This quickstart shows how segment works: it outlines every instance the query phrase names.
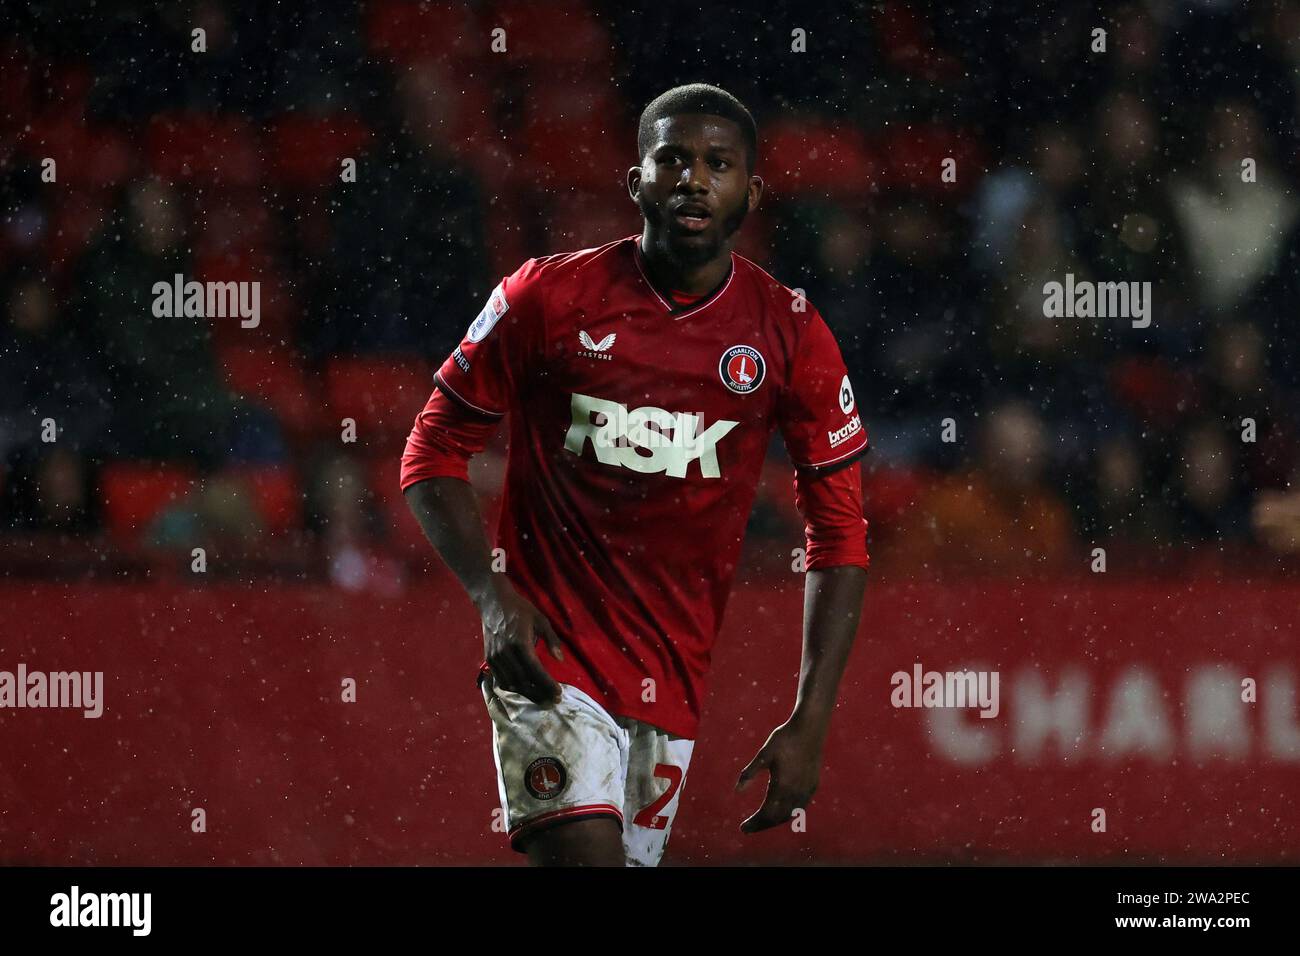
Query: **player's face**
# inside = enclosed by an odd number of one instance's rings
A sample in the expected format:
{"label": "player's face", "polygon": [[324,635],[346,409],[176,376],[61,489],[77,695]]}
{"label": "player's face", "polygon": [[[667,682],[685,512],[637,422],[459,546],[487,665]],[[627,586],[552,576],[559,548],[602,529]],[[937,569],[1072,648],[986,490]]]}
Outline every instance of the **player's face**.
{"label": "player's face", "polygon": [[702,114],[684,114],[661,119],[656,125],[656,139],[640,165],[629,171],[628,187],[646,222],[646,237],[656,250],[681,266],[693,269],[730,252],[734,234],[761,197],[762,181],[747,170],[743,133],[737,124],[725,118]]}

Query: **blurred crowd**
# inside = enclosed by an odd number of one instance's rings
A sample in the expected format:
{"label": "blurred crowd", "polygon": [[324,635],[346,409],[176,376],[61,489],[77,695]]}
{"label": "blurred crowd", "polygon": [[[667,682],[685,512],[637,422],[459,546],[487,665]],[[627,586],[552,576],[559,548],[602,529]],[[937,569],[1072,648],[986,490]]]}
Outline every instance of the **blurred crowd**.
{"label": "blurred crowd", "polygon": [[[237,3],[110,4],[93,19],[73,19],[63,5],[0,2],[9,30],[0,44],[0,190],[0,535],[189,557],[196,542],[354,587],[394,588],[427,552],[396,491],[396,457],[431,380],[496,281],[528,257],[596,245],[640,230],[623,185],[641,105],[672,84],[706,79],[738,94],[758,119],[768,199],[746,225],[738,249],[815,303],[838,336],[873,443],[864,466],[873,551],[887,569],[1057,567],[1113,542],[1158,551],[1224,547],[1263,556],[1300,552],[1300,440],[1292,413],[1300,386],[1300,137],[1300,2],[1007,5],[953,17],[919,3],[821,4],[703,16],[683,3],[642,11],[607,2],[418,3],[385,1],[246,14]],[[228,319],[154,317],[152,285],[174,277],[262,282],[263,320],[255,330]],[[1116,318],[1045,318],[1043,285],[1074,279],[1152,283],[1151,326]],[[802,535],[780,449],[775,446],[750,533],[780,555]],[[489,501],[500,483],[501,445],[475,465]],[[809,54],[790,52],[793,29],[806,29]]]}

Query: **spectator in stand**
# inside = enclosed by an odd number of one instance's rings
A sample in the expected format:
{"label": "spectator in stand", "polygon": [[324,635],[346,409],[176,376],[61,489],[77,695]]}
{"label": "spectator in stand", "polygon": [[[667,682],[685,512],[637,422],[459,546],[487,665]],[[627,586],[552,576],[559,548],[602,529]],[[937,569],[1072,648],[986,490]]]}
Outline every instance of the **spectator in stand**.
{"label": "spectator in stand", "polygon": [[192,261],[185,243],[186,227],[179,196],[171,187],[152,179],[131,184],[114,222],[106,227],[84,263],[78,279],[78,311],[94,324],[96,345],[100,348],[111,389],[113,414],[108,433],[111,454],[148,459],[194,459],[205,468],[221,463],[231,446],[236,406],[217,374],[211,347],[210,319],[202,317],[156,317],[153,313],[153,285],[181,273],[187,281],[194,278]]}
{"label": "spectator in stand", "polygon": [[95,449],[109,415],[104,396],[106,385],[85,345],[64,312],[58,310],[53,292],[33,269],[21,269],[0,291],[8,321],[0,329],[0,459],[14,446],[27,446],[41,442],[42,421],[51,418],[57,427],[57,441],[65,447],[89,452]]}
{"label": "spectator in stand", "polygon": [[1044,285],[1049,282],[1064,283],[1068,272],[1080,280],[1091,278],[1086,266],[1071,250],[1065,236],[1065,224],[1055,203],[1045,198],[1032,202],[1009,249],[1009,260],[999,276],[990,282],[990,318],[988,326],[988,342],[995,372],[1000,384],[1023,390],[1046,378],[1059,389],[1068,384],[1061,377],[1067,375],[1073,402],[1082,384],[1075,379],[1096,374],[1091,364],[1096,358],[1100,319],[1083,317],[1057,318],[1044,316]]}
{"label": "spectator in stand", "polygon": [[1265,546],[1277,552],[1287,554],[1300,554],[1300,469],[1292,475],[1288,491],[1265,491],[1258,496],[1252,506],[1251,521],[1255,539]]}
{"label": "spectator in stand", "polygon": [[[899,124],[935,124],[976,142],[980,164],[962,163],[956,194],[909,192],[893,176],[911,158],[877,154],[878,175],[854,185],[860,204],[777,188],[772,274],[804,289],[838,335],[880,466],[892,471],[917,510],[897,528],[873,521],[873,538],[913,539],[914,561],[970,561],[1012,567],[1058,553],[1075,514],[1083,540],[1202,541],[1241,537],[1249,511],[1259,539],[1283,548],[1294,503],[1287,484],[1300,465],[1291,409],[1300,390],[1300,201],[1297,197],[1300,3],[1163,5],[1127,0],[1100,12],[994,9],[936,17],[914,3],[861,10],[818,5],[820,74],[787,70],[766,54],[739,70],[762,121],[786,117],[859,128],[872,154]],[[505,66],[493,55],[467,61],[439,54],[445,37],[419,35],[417,16],[384,33],[385,3],[363,10],[330,0],[310,23],[292,9],[239,17],[221,0],[196,11],[128,8],[105,21],[60,18],[40,5],[16,6],[3,64],[11,101],[0,121],[4,212],[0,224],[0,460],[5,525],[80,528],[95,524],[98,458],[193,459],[206,471],[235,461],[278,462],[290,456],[275,424],[227,393],[210,351],[211,320],[151,316],[152,283],[194,273],[195,256],[257,215],[265,241],[292,244],[296,217],[311,240],[300,249],[266,249],[287,289],[308,289],[293,343],[316,359],[359,352],[416,353],[439,364],[456,344],[492,286],[483,213],[489,200],[509,209],[535,255],[560,231],[543,210],[565,209],[538,177],[511,176],[511,195],[486,197],[478,175],[492,160],[479,136],[465,136],[463,84],[495,91],[487,127],[510,149],[510,119],[530,92],[513,81],[542,75],[559,95],[613,85],[634,105],[653,78],[680,68],[684,54],[629,11],[585,10],[608,33],[611,68]],[[240,185],[219,196],[145,178],[121,187],[120,175],[60,164],[58,186],[39,178],[47,146],[95,156],[95,129],[112,129],[136,146],[135,169],[155,161],[148,134],[154,116],[196,111],[259,124],[285,111],[356,112],[375,130],[353,183],[340,183],[310,228],[315,194],[292,199]],[[368,587],[386,579],[374,556],[385,542],[358,463],[345,458],[300,468],[339,585]],[[1105,319],[1044,320],[1041,285],[1068,273],[1093,280],[1152,281],[1156,298],[1151,329]],[[240,513],[220,481],[155,528],[159,534]],[[120,204],[85,254],[77,252],[103,188],[120,190]],[[689,40],[702,55],[735,35],[719,20]],[[196,60],[186,45],[192,25],[207,29],[208,53]],[[59,443],[47,447],[34,429],[45,416],[58,421]],[[72,260],[75,296],[46,280]],[[959,421],[959,444],[938,442],[940,418]],[[1104,57],[1085,42],[1096,25],[1109,33]],[[1246,417],[1255,420],[1256,442],[1240,440]],[[1244,158],[1255,160],[1255,182],[1241,181]],[[207,220],[203,237],[190,230],[191,212]],[[972,222],[955,198],[970,189]]]}
{"label": "spectator in stand", "polygon": [[151,548],[188,553],[193,548],[201,544],[209,548],[226,546],[241,550],[251,548],[264,538],[263,523],[247,487],[232,474],[218,474],[209,477],[176,504],[160,512],[151,523],[144,536],[145,543]]}
{"label": "spectator in stand", "polygon": [[337,587],[349,591],[370,590],[389,595],[399,592],[403,582],[401,567],[382,553],[386,532],[373,492],[366,484],[365,469],[357,458],[332,449],[319,456],[310,471],[306,493],[308,529],[317,534],[325,550],[330,581]]}
{"label": "spectator in stand", "polygon": [[878,561],[894,569],[915,572],[940,566],[999,571],[1059,568],[1076,547],[1066,506],[1051,486],[1046,473],[1048,435],[1042,420],[1028,405],[1009,401],[990,410],[980,434],[977,459],[959,472],[939,480],[918,502],[891,536],[888,550]]}
{"label": "spectator in stand", "polygon": [[1070,255],[1074,254],[1079,232],[1077,213],[1086,201],[1084,173],[1085,157],[1075,128],[1063,123],[1047,122],[1028,130],[1020,139],[1021,145],[1007,156],[1008,165],[985,176],[976,188],[976,228],[971,253],[973,264],[986,271],[999,275],[1005,270],[1029,210],[1036,203],[1044,206],[1060,219],[1061,239]]}
{"label": "spectator in stand", "polygon": [[1180,449],[1178,475],[1179,484],[1174,489],[1182,540],[1194,542],[1215,540],[1220,542],[1245,537],[1249,532],[1249,502],[1241,477],[1240,455],[1229,438],[1217,424],[1197,424],[1185,433]]}
{"label": "spectator in stand", "polygon": [[[1238,307],[1275,266],[1283,251],[1287,237],[1300,218],[1300,201],[1276,164],[1257,109],[1243,99],[1219,100],[1204,119],[1202,152],[1196,163],[1173,177],[1170,188],[1173,208],[1186,239],[1195,297],[1211,314],[1222,315]],[[1254,181],[1243,181],[1243,160],[1254,161]]]}
{"label": "spectator in stand", "polygon": [[919,198],[904,197],[886,205],[874,234],[879,239],[870,263],[870,293],[866,335],[857,346],[872,357],[872,373],[862,377],[863,394],[857,397],[876,429],[872,439],[887,458],[914,462],[934,453],[934,423],[939,416],[970,407],[979,393],[987,368],[979,297],[968,272],[956,219],[949,211]]}
{"label": "spectator in stand", "polygon": [[358,182],[335,186],[333,252],[318,274],[314,293],[321,322],[308,325],[305,334],[309,350],[318,357],[343,352],[411,352],[440,363],[457,344],[464,328],[490,293],[481,194],[474,176],[457,161],[447,146],[446,116],[458,107],[455,87],[441,65],[426,61],[397,77],[397,96],[392,115],[380,114],[374,145],[358,162]]}
{"label": "spectator in stand", "polygon": [[86,458],[69,447],[54,444],[43,448],[38,445],[27,446],[10,458],[11,469],[3,482],[3,492],[0,496],[0,519],[3,527],[15,530],[84,533],[96,530],[99,525],[99,508],[93,493],[91,469]]}
{"label": "spectator in stand", "polygon": [[[1295,405],[1294,397],[1278,386],[1269,374],[1267,363],[1267,345],[1260,330],[1253,323],[1233,322],[1218,326],[1211,335],[1202,374],[1200,406],[1209,419],[1221,425],[1225,434],[1239,440],[1244,476],[1251,488],[1283,488],[1297,464],[1297,428],[1292,411]],[[1248,432],[1246,419],[1253,423],[1253,440],[1242,439]]]}
{"label": "spectator in stand", "polygon": [[807,252],[813,257],[813,271],[804,287],[809,302],[816,306],[836,337],[856,395],[870,395],[873,356],[870,346],[875,318],[871,312],[871,261],[873,235],[866,213],[837,206],[824,206],[813,213],[811,209],[803,214],[816,223],[816,238]]}
{"label": "spectator in stand", "polygon": [[7,324],[0,326],[0,474],[8,471],[0,513],[0,522],[11,527],[88,530],[95,525],[96,510],[89,496],[94,473],[93,460],[109,413],[104,398],[105,386],[84,346],[56,306],[54,294],[34,270],[22,269],[0,288],[0,298],[6,305]]}
{"label": "spectator in stand", "polygon": [[1161,128],[1156,114],[1141,93],[1119,88],[1101,101],[1094,115],[1095,160],[1089,174],[1087,199],[1078,212],[1082,226],[1079,249],[1098,281],[1153,282],[1162,295],[1162,314],[1170,317],[1174,313],[1173,297],[1180,295],[1176,284],[1184,262],[1181,235],[1165,186],[1165,170],[1160,147]]}
{"label": "spectator in stand", "polygon": [[1164,497],[1148,488],[1146,477],[1147,470],[1141,446],[1130,434],[1121,432],[1104,441],[1095,457],[1095,465],[1087,498],[1091,506],[1090,520],[1084,522],[1086,539],[1102,546],[1114,541],[1138,545],[1150,545],[1168,538],[1173,526]]}

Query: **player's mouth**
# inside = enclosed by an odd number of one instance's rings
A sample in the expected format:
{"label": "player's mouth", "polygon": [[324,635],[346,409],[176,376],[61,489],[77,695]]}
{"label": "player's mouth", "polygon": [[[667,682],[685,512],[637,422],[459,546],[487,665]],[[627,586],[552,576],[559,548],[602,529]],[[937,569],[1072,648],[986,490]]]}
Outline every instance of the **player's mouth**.
{"label": "player's mouth", "polygon": [[695,203],[682,203],[674,208],[671,218],[679,227],[693,233],[697,233],[706,229],[711,221],[711,214],[705,205]]}

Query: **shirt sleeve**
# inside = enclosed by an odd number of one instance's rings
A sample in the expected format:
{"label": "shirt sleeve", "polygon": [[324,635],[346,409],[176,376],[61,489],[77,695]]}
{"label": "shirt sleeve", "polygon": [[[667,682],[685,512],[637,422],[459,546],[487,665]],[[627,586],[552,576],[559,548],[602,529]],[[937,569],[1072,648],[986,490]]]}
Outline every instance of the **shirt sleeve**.
{"label": "shirt sleeve", "polygon": [[403,492],[413,484],[435,477],[454,477],[468,481],[468,461],[484,449],[499,426],[501,418],[488,418],[470,412],[439,389],[435,388],[408,437],[401,461],[400,487]]}
{"label": "shirt sleeve", "polygon": [[811,319],[803,334],[792,368],[790,378],[778,401],[777,422],[790,457],[796,468],[804,474],[825,473],[844,468],[867,451],[868,441],[841,353],[832,333],[818,312],[813,310]]}
{"label": "shirt sleeve", "polygon": [[805,569],[810,571],[826,567],[852,565],[868,569],[869,559],[866,538],[868,524],[863,515],[861,470],[854,464],[828,473],[796,473],[794,481],[795,503],[804,519],[806,540]]}
{"label": "shirt sleeve", "polygon": [[467,479],[469,459],[484,449],[509,409],[515,405],[544,346],[538,259],[530,259],[495,287],[462,340],[434,375],[435,389],[415,421],[402,457],[400,485],[403,491],[411,485],[432,477],[449,476]]}
{"label": "shirt sleeve", "polygon": [[541,346],[542,314],[538,259],[530,259],[513,274],[503,279],[491,293],[483,309],[470,325],[464,338],[435,374],[435,384],[467,410],[485,417],[500,419],[517,398]]}

